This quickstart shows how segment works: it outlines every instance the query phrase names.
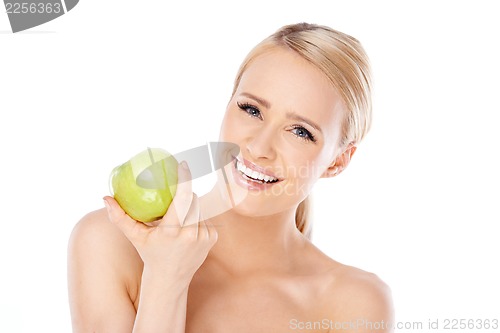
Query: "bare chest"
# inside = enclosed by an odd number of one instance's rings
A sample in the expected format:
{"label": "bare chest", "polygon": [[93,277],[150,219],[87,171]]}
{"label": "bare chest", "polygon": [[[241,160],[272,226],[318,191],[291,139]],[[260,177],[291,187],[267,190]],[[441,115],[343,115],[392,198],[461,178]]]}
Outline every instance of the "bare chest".
{"label": "bare chest", "polygon": [[228,282],[224,283],[204,284],[193,282],[189,289],[186,326],[186,333],[218,333],[233,332],[246,333],[273,332],[278,333],[282,332],[299,331],[308,325],[307,332],[327,332],[326,326],[318,324],[326,317],[322,305],[323,301],[318,289],[304,281],[267,281],[260,279],[249,279],[242,282]]}

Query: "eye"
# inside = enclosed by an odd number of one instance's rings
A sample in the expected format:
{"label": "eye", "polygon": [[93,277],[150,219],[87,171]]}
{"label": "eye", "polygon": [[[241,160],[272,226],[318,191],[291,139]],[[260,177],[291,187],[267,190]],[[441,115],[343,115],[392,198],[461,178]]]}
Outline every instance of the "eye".
{"label": "eye", "polygon": [[243,103],[237,102],[238,107],[249,115],[249,116],[254,117],[261,119],[262,119],[262,117],[261,113],[258,108],[252,105],[247,103]]}
{"label": "eye", "polygon": [[302,139],[307,141],[316,142],[316,140],[315,138],[308,130],[301,126],[297,125],[293,127],[292,132],[293,133],[298,137]]}

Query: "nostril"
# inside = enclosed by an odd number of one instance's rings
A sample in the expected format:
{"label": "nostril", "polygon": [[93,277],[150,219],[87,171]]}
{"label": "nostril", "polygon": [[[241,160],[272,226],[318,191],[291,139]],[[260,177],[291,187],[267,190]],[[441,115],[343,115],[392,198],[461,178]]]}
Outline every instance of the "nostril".
{"label": "nostril", "polygon": [[260,137],[253,140],[246,145],[246,149],[248,153],[254,160],[265,159],[273,159],[276,153],[271,138]]}

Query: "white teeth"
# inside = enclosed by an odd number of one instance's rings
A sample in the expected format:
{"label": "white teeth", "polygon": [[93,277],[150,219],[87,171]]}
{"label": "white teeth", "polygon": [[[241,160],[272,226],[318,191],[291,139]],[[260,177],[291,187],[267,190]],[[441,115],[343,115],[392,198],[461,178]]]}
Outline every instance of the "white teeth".
{"label": "white teeth", "polygon": [[247,167],[244,172],[246,176],[247,175],[248,177],[252,177],[253,179],[252,174],[253,176],[253,170],[251,170],[251,169]]}
{"label": "white teeth", "polygon": [[236,166],[237,170],[249,177],[255,179],[256,179],[267,182],[277,181],[277,178],[272,177],[251,169],[247,167],[242,163],[238,160],[236,162]]}
{"label": "white teeth", "polygon": [[242,172],[244,173],[244,172],[246,168],[246,166],[245,166],[241,163],[238,161],[237,162],[237,169]]}

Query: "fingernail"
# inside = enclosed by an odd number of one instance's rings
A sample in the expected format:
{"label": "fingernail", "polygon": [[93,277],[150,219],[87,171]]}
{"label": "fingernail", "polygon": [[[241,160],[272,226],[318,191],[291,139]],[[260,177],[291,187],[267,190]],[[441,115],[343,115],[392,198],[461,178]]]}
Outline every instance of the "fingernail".
{"label": "fingernail", "polygon": [[103,199],[104,204],[106,208],[108,211],[108,212],[111,211],[111,208],[109,204],[106,199]]}
{"label": "fingernail", "polygon": [[188,166],[186,161],[182,161],[180,164],[181,166],[184,170],[188,170]]}

